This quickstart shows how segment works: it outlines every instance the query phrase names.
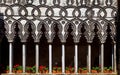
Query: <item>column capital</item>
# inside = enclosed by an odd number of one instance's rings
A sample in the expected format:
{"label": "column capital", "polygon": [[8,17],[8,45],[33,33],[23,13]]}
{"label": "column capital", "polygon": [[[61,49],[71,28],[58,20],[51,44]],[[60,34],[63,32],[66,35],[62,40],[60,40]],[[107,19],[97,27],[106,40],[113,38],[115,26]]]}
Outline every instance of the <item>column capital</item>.
{"label": "column capital", "polygon": [[48,42],[48,44],[52,44],[52,42]]}
{"label": "column capital", "polygon": [[39,42],[35,42],[35,44],[39,44]]}
{"label": "column capital", "polygon": [[13,43],[13,41],[8,41],[9,43]]}
{"label": "column capital", "polygon": [[88,42],[88,45],[91,45],[92,43],[93,42]]}
{"label": "column capital", "polygon": [[103,44],[106,42],[104,41],[99,42],[102,44]]}
{"label": "column capital", "polygon": [[22,44],[26,44],[26,42],[22,42]]}
{"label": "column capital", "polygon": [[113,44],[116,44],[116,41],[113,41]]}
{"label": "column capital", "polygon": [[79,44],[79,42],[75,42],[74,41],[75,45]]}
{"label": "column capital", "polygon": [[60,43],[65,44],[67,42],[62,42]]}
{"label": "column capital", "polygon": [[87,41],[88,44],[91,44],[93,42],[91,41]]}
{"label": "column capital", "polygon": [[12,43],[14,41],[12,40],[8,40],[9,43]]}

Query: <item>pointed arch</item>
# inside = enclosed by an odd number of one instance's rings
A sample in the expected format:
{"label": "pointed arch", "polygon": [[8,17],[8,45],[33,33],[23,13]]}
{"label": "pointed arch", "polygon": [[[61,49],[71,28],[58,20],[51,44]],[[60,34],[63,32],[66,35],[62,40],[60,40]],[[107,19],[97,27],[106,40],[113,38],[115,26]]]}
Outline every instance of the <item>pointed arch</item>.
{"label": "pointed arch", "polygon": [[81,32],[81,28],[83,24],[84,26],[86,31],[85,32],[89,30],[89,28],[88,24],[84,21],[80,23],[78,27],[79,28],[79,32]]}
{"label": "pointed arch", "polygon": [[[87,41],[87,33],[89,29],[89,28],[88,24],[84,21],[80,23],[78,27],[79,30],[78,30],[80,34],[80,39],[81,41],[81,36],[84,35],[84,36]],[[82,27],[84,26],[85,31],[82,33]]]}
{"label": "pointed arch", "polygon": [[[111,29],[110,36],[111,40],[112,38],[112,41],[115,41],[116,40],[115,36],[116,38],[116,28],[115,23],[114,25],[111,21],[107,21],[105,27],[107,28],[108,24],[110,27],[110,31]],[[108,29],[106,29],[106,30],[107,30]],[[106,32],[106,34],[107,34],[107,33]]]}
{"label": "pointed arch", "polygon": [[[62,26],[59,21],[54,21],[52,27],[53,33],[54,33],[58,34],[59,39],[60,39],[62,30],[63,29]],[[58,30],[59,28],[58,33],[56,33],[54,29],[57,24]]]}
{"label": "pointed arch", "polygon": [[31,25],[32,32],[32,36],[35,41],[36,34],[35,36],[35,33],[36,27],[34,23],[33,22],[29,20],[26,24],[25,23],[24,30],[25,31],[24,38],[25,42],[29,34],[28,27],[29,29],[29,25]]}
{"label": "pointed arch", "polygon": [[[66,35],[65,39],[67,39],[69,34],[71,34],[72,36],[73,38],[72,32],[73,34],[74,30],[73,30],[75,27],[74,23],[73,23],[69,21],[68,21],[64,27],[65,33],[65,37]],[[71,33],[67,30],[70,29],[70,26],[72,30]]]}
{"label": "pointed arch", "polygon": [[16,25],[18,25],[19,31],[18,33],[20,38],[22,38],[23,34],[22,36],[23,27],[21,23],[17,20],[15,21],[14,21],[11,27],[12,35],[15,35],[15,29]]}
{"label": "pointed arch", "polygon": [[[43,36],[41,35],[45,33],[41,31],[43,25],[45,28],[45,32],[50,30],[48,30],[49,26],[42,20],[41,20],[38,25],[37,27],[38,35],[36,36],[39,43],[41,37]],[[47,38],[47,37],[46,36],[46,38]]]}
{"label": "pointed arch", "polygon": [[86,20],[80,24],[84,24],[85,26],[85,28],[86,32],[85,30],[84,35],[87,40],[87,42],[91,43],[93,39],[94,36],[93,35],[90,29],[91,21],[89,20]]}
{"label": "pointed arch", "polygon": [[95,25],[96,25],[98,30],[97,34],[99,34],[101,32],[102,28],[101,24],[97,21],[90,21],[92,22],[90,26],[90,30],[93,31],[95,29]]}

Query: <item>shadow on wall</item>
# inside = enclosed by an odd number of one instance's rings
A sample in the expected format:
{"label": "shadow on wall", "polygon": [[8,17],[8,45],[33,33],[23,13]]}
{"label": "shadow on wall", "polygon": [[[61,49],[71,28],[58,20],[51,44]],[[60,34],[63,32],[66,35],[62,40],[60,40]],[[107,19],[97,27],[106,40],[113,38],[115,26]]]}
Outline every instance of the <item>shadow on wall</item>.
{"label": "shadow on wall", "polygon": [[[117,69],[118,69],[118,75],[120,75],[120,21],[119,20],[120,20],[120,6],[118,6],[118,11],[117,14],[115,18],[116,19],[116,44],[117,44],[117,52],[116,53],[117,53]],[[120,5],[118,1],[118,5]],[[118,0],[119,1],[119,0]]]}
{"label": "shadow on wall", "polygon": [[9,44],[7,39],[5,35],[4,21],[3,15],[4,14],[0,13],[0,73],[4,71],[5,69],[5,67],[2,67],[8,65],[9,55],[8,57],[9,53]]}

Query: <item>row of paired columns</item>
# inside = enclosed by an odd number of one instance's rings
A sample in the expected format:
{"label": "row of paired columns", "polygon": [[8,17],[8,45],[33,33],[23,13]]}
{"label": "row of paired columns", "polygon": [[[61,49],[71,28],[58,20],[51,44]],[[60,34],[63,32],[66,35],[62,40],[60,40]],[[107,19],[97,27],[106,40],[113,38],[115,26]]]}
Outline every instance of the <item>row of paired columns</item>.
{"label": "row of paired columns", "polygon": [[[12,42],[10,42],[9,45],[9,73],[13,73],[12,72],[13,67],[12,69],[13,66],[13,53],[12,46]],[[25,73],[26,63],[26,47],[25,43],[23,43],[22,48],[22,59],[23,73]],[[99,60],[100,58],[99,64],[101,64],[101,73],[103,73],[104,69],[104,43],[102,43],[101,46],[101,51],[99,57],[100,55]],[[114,43],[112,55],[112,67],[114,72],[116,72],[116,43]],[[88,51],[87,60],[88,72],[91,73],[91,55],[92,57],[91,52],[91,45],[89,42],[88,47]],[[74,60],[75,66],[74,64],[75,69],[75,73],[78,73],[78,46],[79,45],[75,44],[75,53]],[[39,46],[37,43],[35,48],[37,49],[35,49],[36,53],[36,73],[39,73]],[[49,73],[52,73],[52,44],[49,44]],[[66,45],[62,44],[62,73],[65,73],[65,46]]]}

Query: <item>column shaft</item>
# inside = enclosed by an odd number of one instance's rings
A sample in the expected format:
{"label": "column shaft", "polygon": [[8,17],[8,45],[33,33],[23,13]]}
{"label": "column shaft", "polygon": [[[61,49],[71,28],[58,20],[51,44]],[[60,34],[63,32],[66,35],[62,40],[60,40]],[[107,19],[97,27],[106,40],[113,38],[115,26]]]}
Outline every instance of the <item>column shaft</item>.
{"label": "column shaft", "polygon": [[9,46],[9,73],[13,73],[12,72],[13,67],[12,69],[13,66],[13,52],[12,47],[12,43],[10,41]]}
{"label": "column shaft", "polygon": [[26,66],[26,47],[24,43],[22,46],[22,60],[23,72],[24,74],[26,71],[25,72],[26,68],[25,70]]}
{"label": "column shaft", "polygon": [[39,73],[39,46],[40,45],[36,44],[36,73]]}
{"label": "column shaft", "polygon": [[117,61],[116,56],[116,43],[114,43],[114,72],[117,72],[117,66],[116,68],[117,64],[117,63],[116,59]]}
{"label": "column shaft", "polygon": [[101,48],[99,51],[99,67],[101,67]]}
{"label": "column shaft", "polygon": [[65,46],[66,45],[62,44],[62,73],[65,73]]}
{"label": "column shaft", "polygon": [[49,73],[52,73],[52,46],[53,45],[49,44]]}
{"label": "column shaft", "polygon": [[78,45],[75,45],[75,73],[79,72],[78,71]]}
{"label": "column shaft", "polygon": [[[112,48],[112,70],[114,70],[114,48]],[[113,47],[114,47],[114,46],[113,45]]]}
{"label": "column shaft", "polygon": [[102,42],[101,47],[101,71],[103,74],[104,68],[104,44]]}
{"label": "column shaft", "polygon": [[92,45],[88,44],[88,72],[91,73],[91,46]]}

